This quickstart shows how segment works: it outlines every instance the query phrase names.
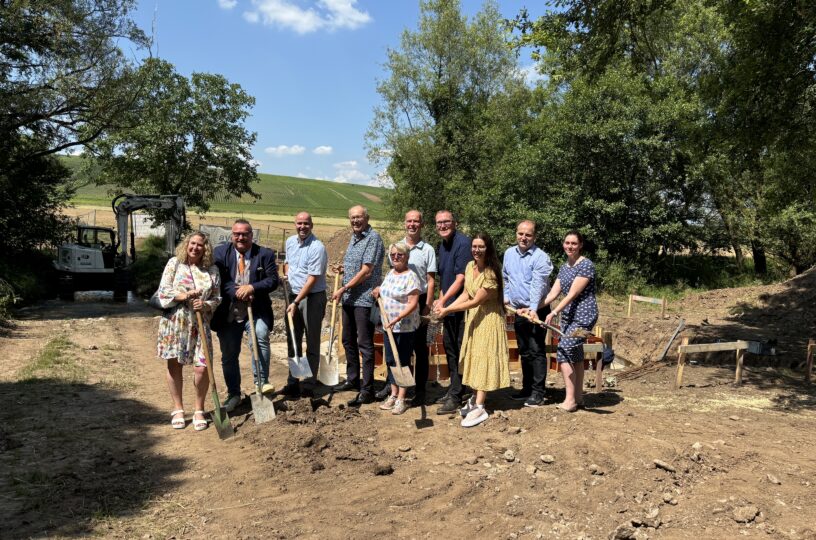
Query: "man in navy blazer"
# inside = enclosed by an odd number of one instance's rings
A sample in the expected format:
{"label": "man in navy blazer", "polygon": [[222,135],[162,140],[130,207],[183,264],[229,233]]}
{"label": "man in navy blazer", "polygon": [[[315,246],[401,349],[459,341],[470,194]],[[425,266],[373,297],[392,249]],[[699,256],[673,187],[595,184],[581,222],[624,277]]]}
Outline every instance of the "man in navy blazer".
{"label": "man in navy blazer", "polygon": [[260,378],[263,392],[274,392],[274,387],[268,382],[270,358],[269,333],[273,326],[273,312],[269,294],[277,288],[279,279],[274,251],[253,243],[253,230],[249,222],[243,219],[237,219],[232,227],[231,243],[219,245],[214,251],[214,258],[220,272],[222,301],[211,320],[211,328],[216,331],[219,338],[222,357],[222,369],[228,392],[225,407],[229,413],[242,401],[241,378],[238,360],[243,335],[251,336],[250,331],[247,306],[251,303],[258,345],[261,373],[257,375],[254,362],[252,366],[253,375]]}

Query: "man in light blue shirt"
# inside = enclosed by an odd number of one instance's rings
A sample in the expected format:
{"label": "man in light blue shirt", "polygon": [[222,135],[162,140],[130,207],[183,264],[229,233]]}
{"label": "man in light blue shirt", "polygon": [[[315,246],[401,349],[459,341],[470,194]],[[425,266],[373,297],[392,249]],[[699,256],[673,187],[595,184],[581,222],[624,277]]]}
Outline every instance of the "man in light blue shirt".
{"label": "man in light blue shirt", "polygon": [[[302,356],[302,339],[305,331],[307,344],[307,356],[313,376],[303,382],[310,387],[301,389],[299,381],[290,374],[284,392],[288,397],[298,398],[302,394],[312,397],[319,365],[321,329],[326,307],[326,273],[328,262],[328,257],[325,245],[312,234],[313,224],[311,215],[307,212],[299,212],[295,218],[296,235],[289,237],[286,242],[285,276],[289,284],[289,312],[293,317],[295,339],[298,350],[293,349],[292,340],[287,338],[289,357]],[[288,337],[289,325],[287,317],[285,324]]]}
{"label": "man in light blue shirt", "polygon": [[522,368],[522,390],[510,397],[519,400],[525,400],[524,406],[537,407],[544,404],[547,369],[545,346],[546,330],[522,316],[531,312],[535,313],[541,321],[549,314],[549,307],[543,301],[549,291],[549,277],[553,269],[550,257],[541,249],[535,245],[536,228],[534,222],[525,219],[518,224],[516,234],[517,244],[505,251],[503,263],[504,302],[518,311],[514,324]]}

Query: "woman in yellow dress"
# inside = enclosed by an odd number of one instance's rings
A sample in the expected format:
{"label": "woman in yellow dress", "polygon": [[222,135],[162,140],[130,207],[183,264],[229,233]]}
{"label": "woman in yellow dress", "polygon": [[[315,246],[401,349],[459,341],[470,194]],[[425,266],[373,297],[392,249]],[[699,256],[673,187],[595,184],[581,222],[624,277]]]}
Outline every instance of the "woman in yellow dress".
{"label": "woman in yellow dress", "polygon": [[481,233],[474,236],[471,247],[473,259],[466,268],[464,289],[461,295],[448,307],[438,309],[435,314],[440,318],[457,311],[466,311],[464,335],[460,357],[463,367],[459,369],[463,374],[463,384],[475,389],[475,394],[461,411],[463,427],[473,427],[490,418],[484,407],[487,392],[510,386],[508,346],[502,300],[503,296],[500,263],[491,239],[487,234]]}

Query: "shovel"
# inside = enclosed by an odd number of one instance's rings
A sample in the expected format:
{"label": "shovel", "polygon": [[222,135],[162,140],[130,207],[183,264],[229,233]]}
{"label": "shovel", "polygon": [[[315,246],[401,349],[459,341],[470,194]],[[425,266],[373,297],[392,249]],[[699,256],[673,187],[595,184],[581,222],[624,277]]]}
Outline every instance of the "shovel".
{"label": "shovel", "polygon": [[[328,344],[328,349],[326,354],[321,354],[317,378],[323,384],[327,386],[334,386],[339,384],[339,377],[338,362],[334,355],[334,344],[336,337],[335,327],[337,306],[337,301],[332,301],[332,310],[330,322],[330,334]],[[340,276],[339,272],[335,274],[334,291],[338,288]]]}
{"label": "shovel", "polygon": [[226,411],[221,405],[216,388],[215,379],[212,368],[211,353],[208,342],[202,317],[200,312],[196,312],[196,317],[199,331],[199,335],[202,340],[203,349],[205,356],[210,385],[211,394],[213,402],[214,408],[212,415],[212,419],[221,440],[232,437],[235,434]]}
{"label": "shovel", "polygon": [[307,356],[297,356],[297,344],[295,338],[293,316],[288,312],[289,303],[288,299],[289,295],[287,280],[283,280],[285,301],[290,338],[292,343],[294,357],[288,357],[288,365],[292,377],[303,380],[312,376],[312,373]]}
{"label": "shovel", "polygon": [[[529,314],[527,315],[518,315],[527,319],[534,324],[541,326],[550,330],[559,336],[563,337],[564,335],[562,331],[558,328],[551,325],[545,323],[539,319],[535,315]],[[517,313],[516,309],[509,306],[505,306],[505,309],[509,312],[515,315]],[[572,337],[582,337],[580,336],[569,336]]]}
{"label": "shovel", "polygon": [[400,387],[408,387],[415,386],[415,381],[409,367],[401,365],[398,352],[392,331],[388,328],[389,320],[383,304],[382,297],[377,297],[384,328],[388,336],[390,345],[395,359],[396,367],[390,367],[395,383]]}
{"label": "shovel", "polygon": [[265,397],[262,391],[261,374],[261,368],[259,350],[251,304],[247,304],[247,308],[252,342],[251,352],[255,368],[256,393],[250,396],[253,411],[253,415],[257,424],[265,423],[276,418],[276,414],[272,400]]}

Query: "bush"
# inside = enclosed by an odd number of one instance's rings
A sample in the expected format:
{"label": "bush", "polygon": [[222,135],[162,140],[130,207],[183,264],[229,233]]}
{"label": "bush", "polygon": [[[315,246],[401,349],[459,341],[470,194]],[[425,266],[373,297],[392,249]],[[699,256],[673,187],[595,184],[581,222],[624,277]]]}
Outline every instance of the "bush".
{"label": "bush", "polygon": [[596,267],[599,290],[612,295],[626,295],[635,293],[643,288],[647,282],[636,263],[617,260],[596,262]]}
{"label": "bush", "polygon": [[168,260],[168,258],[164,250],[165,246],[165,238],[157,236],[149,236],[137,246],[137,253],[136,260],[132,268],[132,272],[134,280],[134,294],[144,298],[148,298],[155,292],[159,285],[163,270]]}

